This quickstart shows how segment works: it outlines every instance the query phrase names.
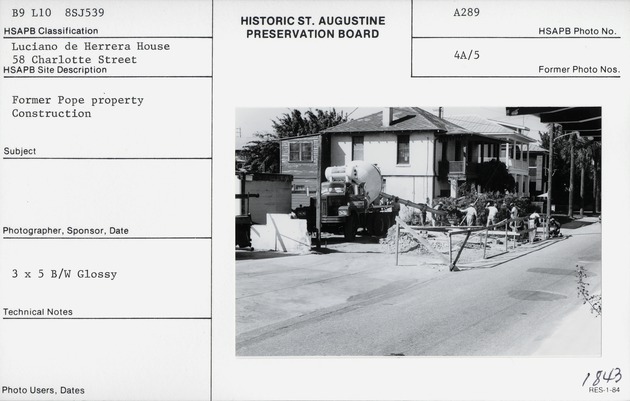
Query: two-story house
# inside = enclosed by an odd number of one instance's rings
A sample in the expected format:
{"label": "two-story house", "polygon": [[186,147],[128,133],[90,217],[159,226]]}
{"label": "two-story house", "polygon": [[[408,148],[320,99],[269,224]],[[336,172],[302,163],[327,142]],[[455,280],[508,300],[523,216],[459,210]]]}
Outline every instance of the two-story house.
{"label": "two-story house", "polygon": [[331,165],[344,165],[353,160],[364,160],[378,166],[384,178],[384,191],[415,202],[424,202],[437,196],[457,196],[457,189],[463,182],[474,182],[477,178],[477,166],[481,162],[480,153],[482,146],[499,147],[503,140],[488,137],[450,122],[422,109],[414,107],[403,107],[399,108],[385,108],[379,112],[335,126],[324,131],[324,135],[330,135]]}

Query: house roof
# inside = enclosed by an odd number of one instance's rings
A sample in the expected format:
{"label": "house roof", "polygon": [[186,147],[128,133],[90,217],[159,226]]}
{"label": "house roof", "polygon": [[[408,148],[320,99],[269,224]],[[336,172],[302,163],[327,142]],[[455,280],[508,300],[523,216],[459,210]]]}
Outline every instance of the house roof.
{"label": "house roof", "polygon": [[530,152],[535,152],[548,153],[548,150],[542,147],[538,144],[530,144],[529,147]]}
{"label": "house roof", "polygon": [[293,140],[307,138],[321,136],[326,131],[320,131],[320,132],[312,134],[304,135],[289,136],[277,139],[278,141]]}
{"label": "house roof", "polygon": [[378,112],[358,119],[349,121],[327,129],[322,132],[326,133],[386,132],[427,131],[450,135],[468,135],[476,133],[466,129],[453,123],[438,117],[422,109],[415,107],[395,107],[393,110],[393,119],[389,127],[383,127],[383,111]]}
{"label": "house roof", "polygon": [[476,115],[461,115],[459,116],[452,116],[446,117],[446,119],[467,129],[470,130],[481,133],[500,133],[511,134],[515,131],[495,122]]}
{"label": "house roof", "polygon": [[446,118],[453,123],[472,131],[478,132],[484,135],[495,138],[499,138],[507,140],[516,140],[520,142],[529,143],[536,141],[518,131],[525,130],[529,131],[529,128],[508,123],[488,119],[474,115],[462,115],[460,116],[450,116]]}

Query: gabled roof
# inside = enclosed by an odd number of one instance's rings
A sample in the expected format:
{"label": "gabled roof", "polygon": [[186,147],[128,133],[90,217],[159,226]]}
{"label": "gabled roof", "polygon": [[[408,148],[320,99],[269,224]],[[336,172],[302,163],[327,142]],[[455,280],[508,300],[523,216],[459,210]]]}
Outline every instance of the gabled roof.
{"label": "gabled roof", "polygon": [[293,140],[306,138],[315,137],[322,135],[325,131],[321,131],[313,134],[303,135],[286,136],[288,137],[279,138],[277,139],[278,141]]}
{"label": "gabled roof", "polygon": [[467,129],[470,130],[481,133],[500,133],[511,134],[515,131],[488,119],[475,115],[462,115],[460,116],[452,116],[446,117],[446,119]]}
{"label": "gabled roof", "polygon": [[322,132],[329,133],[388,132],[425,131],[451,135],[465,134],[469,135],[475,133],[452,123],[440,118],[422,109],[415,107],[397,107],[393,108],[393,119],[390,126],[383,127],[383,111],[379,112],[354,120],[349,121],[327,129]]}
{"label": "gabled roof", "polygon": [[446,118],[453,123],[472,131],[478,132],[486,136],[494,138],[500,138],[506,140],[516,140],[520,142],[527,143],[535,142],[535,140],[520,132],[521,131],[525,130],[529,131],[529,128],[499,121],[487,119],[476,115],[463,115],[461,116],[450,116]]}

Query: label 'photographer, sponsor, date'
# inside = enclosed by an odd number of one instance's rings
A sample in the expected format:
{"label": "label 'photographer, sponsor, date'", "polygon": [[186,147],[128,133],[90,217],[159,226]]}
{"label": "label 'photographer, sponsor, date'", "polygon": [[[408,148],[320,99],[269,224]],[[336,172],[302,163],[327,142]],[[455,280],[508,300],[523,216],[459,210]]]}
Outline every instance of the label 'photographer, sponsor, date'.
{"label": "label 'photographer, sponsor, date'", "polygon": [[74,236],[78,237],[85,236],[128,235],[130,232],[128,228],[110,226],[107,230],[106,228],[84,227],[79,228],[68,226],[65,230],[58,227],[13,227],[3,226],[2,233],[5,236],[43,237],[52,236]]}

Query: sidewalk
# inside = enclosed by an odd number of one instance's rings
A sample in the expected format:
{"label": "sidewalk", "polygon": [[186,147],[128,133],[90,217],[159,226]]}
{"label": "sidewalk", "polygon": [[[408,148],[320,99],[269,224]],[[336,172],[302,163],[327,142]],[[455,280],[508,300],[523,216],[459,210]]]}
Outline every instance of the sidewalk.
{"label": "sidewalk", "polygon": [[600,224],[597,217],[583,217],[561,227],[562,237],[539,241],[532,243],[527,242],[519,244],[514,250],[510,241],[508,247],[508,252],[504,252],[486,259],[480,259],[463,263],[458,263],[457,267],[463,270],[474,268],[490,268],[498,266],[504,263],[518,258],[568,239],[575,231],[592,224]]}
{"label": "sidewalk", "polygon": [[524,243],[520,244],[513,250],[511,243],[508,246],[508,252],[504,252],[486,259],[481,259],[464,263],[458,263],[457,266],[460,270],[464,270],[474,268],[492,268],[513,260],[519,258],[567,239],[567,236],[539,241],[532,243]]}

